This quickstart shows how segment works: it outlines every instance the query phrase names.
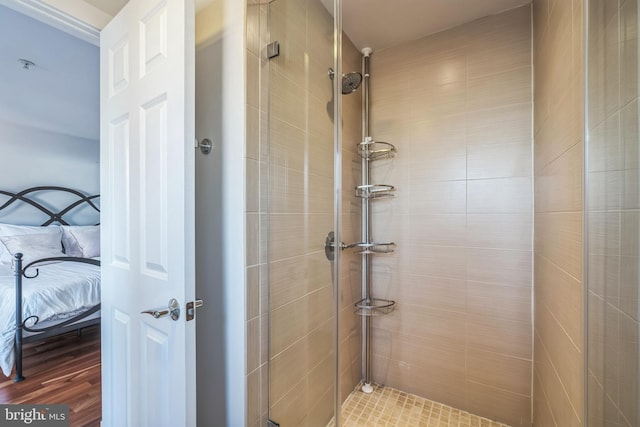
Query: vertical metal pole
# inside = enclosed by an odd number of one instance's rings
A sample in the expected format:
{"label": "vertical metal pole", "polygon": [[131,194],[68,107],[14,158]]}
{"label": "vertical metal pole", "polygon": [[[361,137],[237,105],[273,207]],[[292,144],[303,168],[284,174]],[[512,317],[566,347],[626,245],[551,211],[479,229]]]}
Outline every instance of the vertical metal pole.
{"label": "vertical metal pole", "polygon": [[[342,207],[341,203],[342,197],[342,98],[341,90],[342,62],[342,5],[341,0],[334,0],[334,66],[337,76],[333,86],[334,112],[334,218],[335,242],[342,242],[342,230],[341,221]],[[334,291],[334,352],[335,356],[334,365],[334,412],[335,426],[340,427],[342,422],[341,417],[341,404],[340,351],[340,338],[339,334],[340,328],[340,275],[341,257],[340,250],[335,250],[335,258],[333,263]]]}
{"label": "vertical metal pole", "polygon": [[[364,382],[363,391],[368,392],[372,391],[371,385],[372,380],[371,369],[371,317],[366,315],[363,318],[363,358]],[[364,104],[363,127],[363,142],[370,136],[369,117],[369,84],[370,86],[369,63],[370,59],[368,54],[363,55],[363,82]],[[371,254],[364,254],[362,260],[362,296],[367,306],[371,301],[371,293],[372,265]],[[370,200],[366,197],[362,199],[362,242],[371,243],[370,210]],[[362,166],[362,185],[370,185],[370,163],[369,159],[363,157],[361,162]]]}
{"label": "vertical metal pole", "polygon": [[370,134],[369,115],[369,107],[370,99],[369,101],[370,73],[370,58],[369,54],[363,55],[363,81],[364,103],[364,138],[371,136]]}
{"label": "vertical metal pole", "polygon": [[18,382],[24,380],[24,376],[22,374],[22,280],[21,282],[22,274],[22,261],[23,253],[16,253],[14,259],[15,290],[16,300],[15,305],[16,309],[15,320],[16,324],[15,337],[15,360],[16,370],[14,382]]}

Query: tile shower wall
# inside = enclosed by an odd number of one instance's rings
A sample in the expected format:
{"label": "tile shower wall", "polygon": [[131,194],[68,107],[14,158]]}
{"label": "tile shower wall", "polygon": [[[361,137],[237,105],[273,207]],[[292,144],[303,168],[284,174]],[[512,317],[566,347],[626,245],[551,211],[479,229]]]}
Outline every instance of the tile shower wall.
{"label": "tile shower wall", "polygon": [[534,400],[534,424],[538,426],[583,426],[584,373],[583,306],[583,199],[582,195],[584,115],[583,0],[533,0],[534,41],[534,100],[535,248],[535,279]]}
{"label": "tile shower wall", "polygon": [[375,140],[392,142],[398,149],[395,159],[373,162],[372,183],[397,185],[396,198],[373,201],[373,238],[377,241],[396,241],[396,253],[373,257],[373,296],[397,300],[397,309],[393,314],[373,318],[373,375],[374,381],[515,426],[528,426],[531,422],[532,329],[532,112],[531,7],[525,6],[457,27],[407,44],[373,53],[371,65],[371,133]]}
{"label": "tile shower wall", "polygon": [[[268,413],[269,390],[272,417],[283,425],[326,425],[333,413],[333,381],[335,368],[333,346],[333,298],[330,265],[324,254],[324,238],[333,225],[333,136],[331,84],[326,70],[333,64],[333,19],[318,0],[277,0],[271,3],[271,38],[281,42],[281,56],[268,63],[263,57],[267,41],[269,4],[256,0],[247,1],[247,189],[247,346],[248,426],[265,426]],[[352,308],[359,295],[360,277],[352,257],[345,255],[340,273],[341,326],[339,331],[341,384],[345,398],[356,385],[361,376],[360,329]],[[343,152],[344,184],[350,194],[358,177],[352,170],[356,158],[355,145],[360,139],[360,121],[361,101],[358,94],[346,99],[343,106],[345,139],[353,142],[352,146],[346,144]],[[354,239],[358,229],[353,227],[359,219],[359,206],[345,201],[342,213],[346,240]],[[359,69],[359,54],[345,36],[344,68]],[[271,381],[269,377],[269,314],[271,319]],[[267,114],[271,106],[270,124]]]}
{"label": "tile shower wall", "polygon": [[588,326],[588,409],[589,425],[631,427],[640,425],[639,400],[640,363],[638,339],[640,311],[639,288],[640,225],[638,111],[638,12],[636,0],[610,2],[589,0],[589,36],[588,127],[589,131],[587,169],[588,188],[587,193],[587,240]]}

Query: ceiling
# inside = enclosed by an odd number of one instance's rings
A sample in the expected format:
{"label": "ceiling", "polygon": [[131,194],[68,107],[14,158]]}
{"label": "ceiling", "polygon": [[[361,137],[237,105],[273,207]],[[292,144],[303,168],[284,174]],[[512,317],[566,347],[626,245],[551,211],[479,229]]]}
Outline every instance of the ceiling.
{"label": "ceiling", "polygon": [[[120,9],[129,1],[127,0],[81,0],[104,12],[111,16],[115,16]],[[196,10],[198,11],[205,7],[207,4],[211,3],[216,0],[195,0]]]}
{"label": "ceiling", "polygon": [[115,16],[120,9],[129,1],[127,0],[82,0],[85,2],[101,10],[111,16]]}
{"label": "ceiling", "polygon": [[[532,0],[343,0],[343,26],[346,33],[357,48],[370,47],[374,50],[379,50],[423,37],[476,19],[530,3]],[[128,0],[82,0],[112,16],[119,11]],[[215,0],[196,0],[196,10],[200,10]],[[333,0],[321,0],[328,10],[333,10]]]}
{"label": "ceiling", "polygon": [[[99,49],[93,45],[27,16],[0,5],[0,96],[0,120],[53,132],[95,140],[99,139]],[[22,58],[34,62],[35,66],[26,69],[17,61]]]}
{"label": "ceiling", "polygon": [[[532,0],[343,0],[343,29],[357,48],[371,47],[374,51],[397,45],[429,35],[476,19],[530,3]],[[321,0],[329,10],[333,10],[333,0]]]}

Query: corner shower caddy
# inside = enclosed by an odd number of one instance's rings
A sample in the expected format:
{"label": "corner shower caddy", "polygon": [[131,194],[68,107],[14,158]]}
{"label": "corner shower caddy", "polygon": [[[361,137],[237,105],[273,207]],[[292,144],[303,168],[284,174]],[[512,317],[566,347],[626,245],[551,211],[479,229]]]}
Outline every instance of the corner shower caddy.
{"label": "corner shower caddy", "polygon": [[371,218],[370,211],[370,203],[372,199],[378,199],[394,197],[395,187],[387,184],[370,184],[370,161],[393,158],[397,149],[390,143],[374,141],[372,137],[368,136],[358,145],[358,153],[362,159],[362,179],[363,183],[355,188],[355,195],[362,199],[362,242],[349,245],[346,247],[358,247],[362,249],[358,252],[363,256],[363,268],[362,299],[355,304],[357,314],[363,316],[372,316],[391,313],[395,307],[395,301],[375,298],[371,294],[371,260],[369,255],[394,252],[395,242],[372,242],[370,222]]}
{"label": "corner shower caddy", "polygon": [[370,204],[373,200],[394,197],[395,187],[387,184],[372,184],[370,181],[371,161],[394,158],[396,151],[395,146],[386,142],[375,141],[370,135],[369,128],[369,93],[370,61],[371,49],[367,48],[362,50],[363,56],[363,90],[364,94],[363,123],[363,141],[358,144],[358,153],[361,158],[361,184],[355,188],[355,196],[361,198],[362,215],[361,234],[361,242],[346,246],[362,248],[359,252],[362,256],[362,299],[355,304],[355,314],[362,316],[363,336],[363,359],[364,383],[361,388],[363,392],[369,393],[373,391],[371,372],[371,320],[373,316],[389,314],[395,309],[396,301],[373,297],[371,292],[372,266],[372,257],[377,254],[385,254],[394,252],[395,242],[375,242],[371,235],[371,221]]}

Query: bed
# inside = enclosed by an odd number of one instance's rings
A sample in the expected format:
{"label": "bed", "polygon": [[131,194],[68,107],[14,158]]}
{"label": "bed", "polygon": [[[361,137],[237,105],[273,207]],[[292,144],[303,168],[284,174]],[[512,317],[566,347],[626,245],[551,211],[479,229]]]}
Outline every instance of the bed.
{"label": "bed", "polygon": [[0,369],[9,377],[15,364],[15,382],[24,380],[22,362],[22,344],[98,324],[100,323],[100,311],[99,210],[98,195],[87,195],[74,189],[52,186],[41,186],[15,192],[0,190]]}

